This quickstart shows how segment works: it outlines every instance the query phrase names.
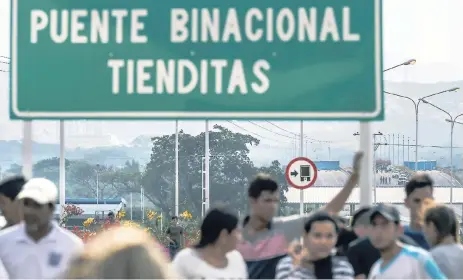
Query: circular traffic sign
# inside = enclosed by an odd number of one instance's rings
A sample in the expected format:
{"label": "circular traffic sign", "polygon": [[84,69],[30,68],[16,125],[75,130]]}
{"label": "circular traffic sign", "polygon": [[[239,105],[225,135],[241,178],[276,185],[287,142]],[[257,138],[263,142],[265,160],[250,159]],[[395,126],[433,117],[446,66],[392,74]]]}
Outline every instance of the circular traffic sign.
{"label": "circular traffic sign", "polygon": [[287,182],[293,187],[297,189],[306,189],[312,186],[316,181],[318,173],[315,163],[309,159],[304,157],[299,157],[290,161],[286,168],[285,175]]}

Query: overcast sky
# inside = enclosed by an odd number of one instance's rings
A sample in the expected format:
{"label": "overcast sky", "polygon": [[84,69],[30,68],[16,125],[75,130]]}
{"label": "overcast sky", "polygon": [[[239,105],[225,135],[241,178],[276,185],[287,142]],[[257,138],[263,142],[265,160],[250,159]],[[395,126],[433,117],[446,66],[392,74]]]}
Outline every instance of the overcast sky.
{"label": "overcast sky", "polygon": [[[385,67],[391,66],[412,58],[417,58],[417,64],[411,67],[405,67],[389,73],[385,76],[386,80],[407,81],[431,83],[441,81],[463,80],[463,34],[461,30],[463,23],[463,0],[385,0],[383,7],[383,50]],[[114,142],[126,143],[138,135],[143,134],[153,135],[174,132],[173,122],[149,122],[129,123],[118,123],[106,124],[103,134],[112,134]],[[332,140],[338,142],[340,146],[346,145],[351,146],[356,145],[351,133],[358,130],[358,123],[336,122],[306,122],[305,131],[313,138]],[[9,56],[10,24],[10,0],[0,0],[0,56]],[[8,100],[1,100],[0,112],[0,139],[17,139],[21,137],[21,123],[8,121]],[[39,122],[33,132],[41,140],[49,142],[57,142],[55,122]],[[272,133],[248,123],[240,123],[243,127],[264,136],[275,138],[283,141],[288,138]],[[192,122],[187,124],[182,121],[181,128],[190,133],[197,133],[204,130],[204,122]],[[6,99],[8,90],[8,73],[0,72],[0,97]],[[295,122],[277,122],[276,124],[290,131],[298,132],[299,124]],[[263,144],[277,146],[281,144],[270,141],[266,143]],[[265,128],[284,133],[267,124]],[[448,97],[449,102],[454,102],[455,95]],[[463,102],[460,94],[457,98],[457,102]],[[228,127],[235,129],[231,124],[223,123]],[[379,128],[383,124],[374,124]]]}

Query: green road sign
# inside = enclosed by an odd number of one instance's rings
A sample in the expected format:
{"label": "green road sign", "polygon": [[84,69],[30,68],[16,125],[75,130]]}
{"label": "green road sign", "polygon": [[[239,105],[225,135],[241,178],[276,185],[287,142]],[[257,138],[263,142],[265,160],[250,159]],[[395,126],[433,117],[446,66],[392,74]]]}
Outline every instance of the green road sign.
{"label": "green road sign", "polygon": [[321,119],[379,120],[383,118],[381,28],[381,0],[291,0],[287,1],[265,0],[241,0],[227,1],[205,0],[170,0],[166,1],[140,0],[12,0],[11,75],[11,117],[15,119],[147,119],[155,118],[178,119]]}

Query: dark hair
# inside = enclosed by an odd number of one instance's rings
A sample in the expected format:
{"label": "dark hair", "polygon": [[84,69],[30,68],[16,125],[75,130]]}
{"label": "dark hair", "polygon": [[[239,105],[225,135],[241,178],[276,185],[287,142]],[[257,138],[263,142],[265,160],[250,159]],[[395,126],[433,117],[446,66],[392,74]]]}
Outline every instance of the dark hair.
{"label": "dark hair", "polygon": [[455,241],[457,241],[458,232],[459,228],[457,224],[457,218],[454,210],[446,206],[442,205],[443,206],[438,206],[431,208],[426,211],[424,220],[426,224],[432,223],[435,227],[438,233],[437,240],[437,245],[446,237],[450,235],[453,236]]}
{"label": "dark hair", "polygon": [[12,200],[15,200],[17,196],[21,191],[24,185],[27,181],[24,176],[15,176],[7,178],[0,182],[0,194],[1,194]]}
{"label": "dark hair", "polygon": [[406,185],[405,188],[406,196],[408,197],[411,193],[417,189],[428,187],[432,188],[433,189],[434,182],[430,176],[431,175],[429,175],[425,173],[421,173],[414,175]]}
{"label": "dark hair", "polygon": [[248,189],[248,196],[255,199],[259,198],[262,193],[262,192],[267,191],[273,193],[277,191],[279,187],[276,181],[272,179],[269,175],[263,174],[258,174],[254,180],[251,183]]}
{"label": "dark hair", "polygon": [[176,216],[174,216],[170,219],[173,220],[178,220],[178,217]]}
{"label": "dark hair", "polygon": [[238,216],[224,207],[215,207],[210,209],[204,218],[201,225],[200,232],[201,237],[199,243],[194,247],[199,248],[203,248],[207,246],[215,243],[219,237],[220,233],[225,229],[229,233],[236,229],[238,225]]}
{"label": "dark hair", "polygon": [[320,211],[313,214],[309,217],[305,223],[304,228],[305,232],[308,233],[310,232],[312,227],[313,223],[320,222],[325,222],[327,221],[333,223],[336,233],[339,233],[339,227],[335,219],[328,213],[324,211]]}

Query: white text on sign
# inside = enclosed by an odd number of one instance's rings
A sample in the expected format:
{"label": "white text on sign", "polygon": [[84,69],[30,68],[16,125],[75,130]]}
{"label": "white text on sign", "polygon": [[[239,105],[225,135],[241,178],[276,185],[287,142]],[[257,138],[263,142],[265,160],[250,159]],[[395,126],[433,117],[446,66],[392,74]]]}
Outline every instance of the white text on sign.
{"label": "white text on sign", "polygon": [[[353,42],[360,41],[360,35],[351,31],[350,19],[351,13],[349,6],[336,10],[332,7],[322,9],[301,7],[296,9],[283,8],[279,9],[269,8],[265,9],[251,8],[241,13],[232,7],[227,10],[212,9],[170,9],[170,18],[170,42],[175,44],[186,43],[213,43],[217,44],[249,42],[285,42],[294,41],[302,43],[331,42]],[[271,64],[269,60],[257,58],[253,61],[244,61],[238,58],[230,59],[217,58],[194,60],[186,59],[125,59],[109,58],[106,66],[112,72],[111,90],[112,94],[189,94],[193,92],[220,94],[224,93],[231,94],[265,94],[271,86],[269,75]],[[33,45],[49,39],[56,44],[70,43],[75,44],[104,44],[113,43],[148,44],[149,40],[145,32],[147,28],[155,28],[146,25],[145,21],[149,14],[148,9],[116,9],[94,10],[77,9],[65,10],[44,10],[35,9],[31,11],[30,41]],[[123,83],[125,88],[120,88]]]}

